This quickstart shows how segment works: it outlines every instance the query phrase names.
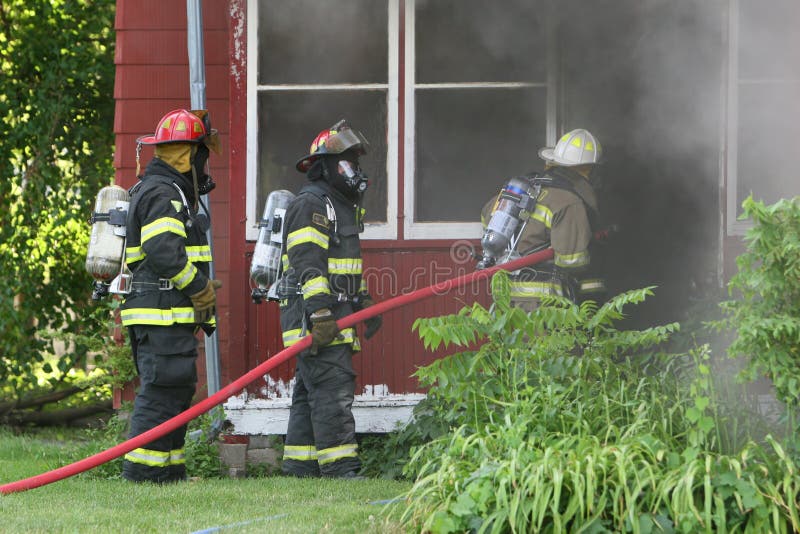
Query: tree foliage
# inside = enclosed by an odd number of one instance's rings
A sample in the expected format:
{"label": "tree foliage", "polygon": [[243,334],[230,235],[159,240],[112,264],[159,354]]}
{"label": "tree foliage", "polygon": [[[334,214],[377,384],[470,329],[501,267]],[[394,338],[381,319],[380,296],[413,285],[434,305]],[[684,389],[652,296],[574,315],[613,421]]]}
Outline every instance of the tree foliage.
{"label": "tree foliage", "polygon": [[796,406],[800,397],[800,197],[785,199],[768,206],[750,196],[743,203],[743,217],[752,219],[754,226],[746,233],[747,251],[737,258],[738,273],[730,280],[729,291],[738,297],[721,304],[726,314],[725,320],[717,322],[715,326],[733,331],[737,334],[728,350],[733,357],[746,356],[748,363],[743,375],[750,380],[764,375],[772,379],[778,399],[789,406]]}
{"label": "tree foliage", "polygon": [[[54,337],[37,335],[44,331],[83,333],[103,327],[98,318],[109,311],[92,307],[88,300],[91,279],[84,268],[89,232],[88,219],[98,189],[113,179],[114,0],[0,0],[0,119],[3,133],[0,137],[0,335],[0,383],[10,385],[16,397],[32,386],[36,369],[49,370],[48,355],[54,354]],[[78,336],[57,363],[52,381],[64,381],[67,371],[84,357],[88,349]]]}

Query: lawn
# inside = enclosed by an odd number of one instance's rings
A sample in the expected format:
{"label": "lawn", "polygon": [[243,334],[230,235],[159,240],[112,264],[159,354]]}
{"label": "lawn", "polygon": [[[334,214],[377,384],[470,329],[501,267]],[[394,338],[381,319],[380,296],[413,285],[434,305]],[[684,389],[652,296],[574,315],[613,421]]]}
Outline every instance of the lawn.
{"label": "lawn", "polygon": [[[363,533],[403,532],[395,515],[390,512],[404,505],[394,500],[411,486],[406,483],[375,479],[359,481],[310,479],[304,480],[281,477],[237,479],[205,479],[172,485],[131,484],[121,479],[97,479],[85,474],[24,492],[0,496],[0,529],[3,533],[60,532],[139,532],[184,533],[200,532]],[[69,448],[71,435],[50,433],[16,436],[0,428],[0,485],[63,466],[64,450]]]}

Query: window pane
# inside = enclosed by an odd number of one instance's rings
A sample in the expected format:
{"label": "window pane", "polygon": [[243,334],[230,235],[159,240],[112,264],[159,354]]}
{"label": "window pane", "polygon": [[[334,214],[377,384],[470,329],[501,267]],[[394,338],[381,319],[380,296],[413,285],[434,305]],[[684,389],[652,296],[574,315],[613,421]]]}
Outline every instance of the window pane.
{"label": "window pane", "polygon": [[797,159],[793,143],[798,137],[798,125],[800,121],[800,102],[797,98],[800,84],[761,84],[739,86],[739,111],[740,115],[737,178],[737,214],[741,214],[741,203],[752,191],[756,199],[771,204],[780,199],[800,195],[800,182],[797,175]]}
{"label": "window pane", "polygon": [[415,22],[416,28],[416,79],[417,83],[538,81],[545,81],[546,38],[544,24],[544,3],[533,1],[524,2],[505,0],[430,0],[417,3]]}
{"label": "window pane", "polygon": [[800,48],[800,3],[796,0],[740,0],[739,71],[739,79],[757,78],[800,79],[800,64],[796,53]]}
{"label": "window pane", "polygon": [[536,151],[545,143],[545,90],[537,88],[523,89],[490,89],[418,90],[416,94],[417,114],[415,205],[416,221],[434,222],[439,221],[479,222],[481,208],[509,177],[543,168]]}
{"label": "window pane", "polygon": [[350,83],[386,83],[388,70],[388,38],[387,33],[388,9],[386,0],[352,0],[342,1],[298,0],[262,0],[259,6],[259,55],[258,84],[327,84]]}
{"label": "window pane", "polygon": [[299,158],[308,153],[311,143],[319,132],[329,127],[345,117],[354,128],[360,130],[370,143],[367,154],[361,159],[361,166],[370,178],[370,185],[365,196],[366,222],[385,222],[387,206],[386,161],[386,124],[387,116],[385,91],[314,91],[310,92],[269,92],[260,94],[258,104],[259,158],[258,171],[257,213],[260,218],[267,195],[275,189],[287,189],[295,193],[306,183],[305,176],[295,169],[295,164]]}

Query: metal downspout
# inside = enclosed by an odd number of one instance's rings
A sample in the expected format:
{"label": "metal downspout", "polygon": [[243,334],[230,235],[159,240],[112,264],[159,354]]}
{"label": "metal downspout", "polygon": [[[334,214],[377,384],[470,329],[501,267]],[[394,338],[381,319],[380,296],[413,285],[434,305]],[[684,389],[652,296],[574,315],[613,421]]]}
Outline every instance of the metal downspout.
{"label": "metal downspout", "polygon": [[[206,109],[206,89],[204,56],[202,10],[201,0],[187,0],[187,37],[190,81],[190,92],[191,108],[197,110]],[[211,336],[205,336],[205,350],[207,385],[207,393],[209,397],[221,389],[220,368],[217,330]],[[209,264],[209,277],[214,280],[215,274],[213,255],[213,246],[211,225],[209,225],[206,235],[211,252],[212,260]],[[208,195],[202,195],[202,204],[207,211],[207,215],[211,221],[210,205]]]}

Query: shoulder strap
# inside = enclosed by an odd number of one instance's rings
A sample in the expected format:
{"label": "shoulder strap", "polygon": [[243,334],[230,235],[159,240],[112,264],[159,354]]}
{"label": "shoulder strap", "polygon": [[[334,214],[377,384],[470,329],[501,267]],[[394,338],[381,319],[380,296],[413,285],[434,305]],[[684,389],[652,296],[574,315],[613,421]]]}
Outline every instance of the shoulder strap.
{"label": "shoulder strap", "polygon": [[590,204],[586,200],[575,187],[570,180],[558,172],[558,167],[547,171],[543,174],[533,174],[529,179],[535,184],[547,187],[565,190],[570,192],[580,198],[586,208],[589,215],[592,227],[595,227],[599,219],[599,214],[595,208]]}
{"label": "shoulder strap", "polygon": [[326,215],[333,224],[333,232],[335,235],[338,231],[338,225],[336,212],[333,203],[327,195],[327,191],[315,182],[311,182],[302,188],[299,193],[298,196],[304,193],[308,193],[322,201],[326,208]]}

